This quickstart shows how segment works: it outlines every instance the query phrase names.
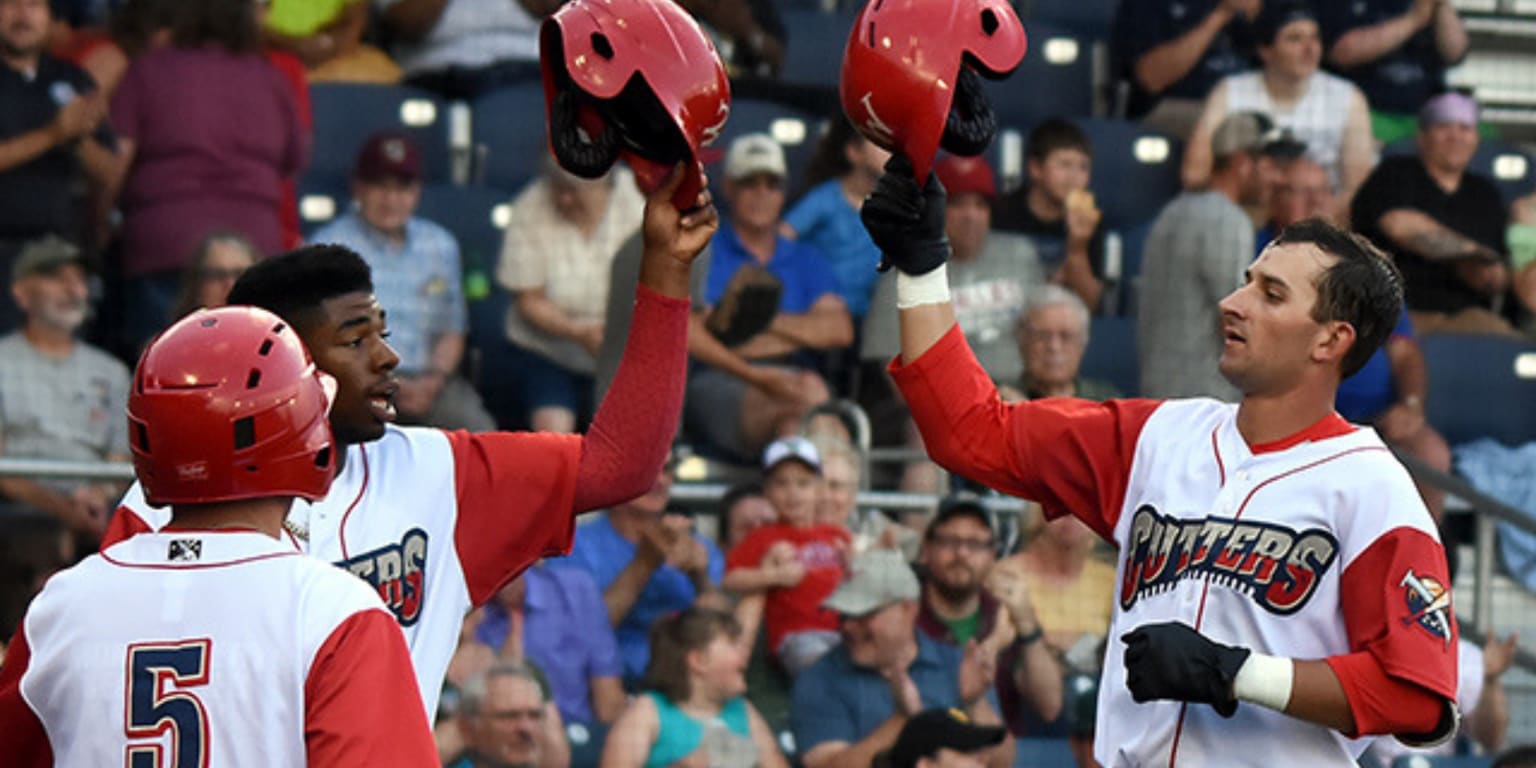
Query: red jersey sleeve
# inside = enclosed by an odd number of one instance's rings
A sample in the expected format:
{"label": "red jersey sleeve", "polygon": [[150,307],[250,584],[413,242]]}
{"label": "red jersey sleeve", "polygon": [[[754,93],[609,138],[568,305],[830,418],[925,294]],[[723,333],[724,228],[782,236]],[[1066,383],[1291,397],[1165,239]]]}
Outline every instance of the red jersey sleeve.
{"label": "red jersey sleeve", "polygon": [[759,568],[763,558],[771,546],[777,541],[777,537],[772,534],[770,528],[757,529],[751,532],[728,553],[726,559],[726,570],[730,571],[742,568]]}
{"label": "red jersey sleeve", "polygon": [[382,610],[364,610],[348,618],[335,629],[316,654],[305,684],[305,740],[308,765],[326,768],[385,765],[418,766],[439,765],[436,750],[404,639],[394,618]]}
{"label": "red jersey sleeve", "polygon": [[1405,734],[1432,738],[1447,703],[1457,700],[1458,631],[1451,602],[1446,561],[1442,546],[1432,536],[1416,528],[1398,527],[1383,534],[1351,562],[1341,575],[1341,601],[1352,654],[1327,659],[1350,700],[1359,734]]}
{"label": "red jersey sleeve", "polygon": [[17,632],[7,649],[3,664],[0,664],[0,755],[4,756],[5,765],[20,768],[47,768],[54,765],[50,742],[40,720],[23,697],[20,689],[22,676],[27,669],[30,656],[24,625]]}
{"label": "red jersey sleeve", "polygon": [[904,366],[898,357],[889,368],[908,405],[931,458],[943,468],[996,489],[1040,503],[1049,519],[1073,513],[1106,539],[1111,539],[1125,495],[1137,441],[1143,426],[1160,403],[1152,400],[1111,400],[1103,403],[1062,397],[1007,405],[999,399],[995,386],[970,351],[958,324],[917,360]]}
{"label": "red jersey sleeve", "polygon": [[120,505],[113,514],[103,535],[99,551],[104,551],[109,547],[139,533],[152,532],[152,528],[128,506]]}
{"label": "red jersey sleeve", "polygon": [[471,433],[460,431],[447,434],[454,457],[458,514],[454,536],[472,603],[482,605],[503,585],[539,558],[570,552],[576,519],[572,510],[582,439],[579,435],[524,432]]}

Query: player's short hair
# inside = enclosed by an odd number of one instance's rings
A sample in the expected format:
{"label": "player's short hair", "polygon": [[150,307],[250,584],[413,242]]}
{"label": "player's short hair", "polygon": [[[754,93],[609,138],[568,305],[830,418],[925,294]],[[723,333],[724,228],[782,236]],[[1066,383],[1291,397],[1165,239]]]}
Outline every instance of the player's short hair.
{"label": "player's short hair", "polygon": [[1386,341],[1397,324],[1403,309],[1404,293],[1402,276],[1390,258],[1363,236],[1341,229],[1320,218],[1309,218],[1286,227],[1272,245],[1309,244],[1337,258],[1336,262],[1326,269],[1316,285],[1318,296],[1311,313],[1313,320],[1319,322],[1344,321],[1354,328],[1356,339],[1341,361],[1340,380],[1356,373]]}
{"label": "player's short hair", "polygon": [[1032,130],[1027,138],[1025,152],[1027,161],[1042,162],[1053,152],[1065,149],[1081,151],[1091,159],[1093,155],[1091,143],[1086,134],[1073,122],[1060,118],[1051,118],[1041,123]]}
{"label": "player's short hair", "polygon": [[372,291],[371,269],[354,250],[330,243],[304,246],[257,263],[240,276],[226,300],[231,304],[256,306],[268,310],[290,323],[303,334],[313,322],[322,302],[330,298],[360,291]]}
{"label": "player's short hair", "polygon": [[741,626],[731,614],[713,609],[694,606],[677,613],[659,618],[650,630],[650,658],[643,677],[643,687],[658,692],[674,703],[687,700],[692,694],[688,666],[688,654],[704,649],[721,636],[734,640],[740,636]]}
{"label": "player's short hair", "polygon": [[529,681],[539,690],[541,702],[548,702],[551,697],[548,683],[538,671],[526,662],[500,662],[485,671],[470,677],[459,689],[458,713],[465,716],[474,716],[481,711],[491,681],[496,678],[511,677]]}

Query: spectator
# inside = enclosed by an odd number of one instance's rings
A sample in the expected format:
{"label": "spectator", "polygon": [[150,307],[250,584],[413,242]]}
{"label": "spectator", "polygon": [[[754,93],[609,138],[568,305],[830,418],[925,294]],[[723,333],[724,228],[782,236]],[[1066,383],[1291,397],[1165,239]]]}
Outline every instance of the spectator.
{"label": "spectator", "polygon": [[764,491],[778,515],[775,523],[755,530],[729,554],[723,586],[734,593],[748,596],[766,592],[765,621],[769,651],[790,677],[796,676],[837,643],[837,615],[821,606],[843,577],[845,558],[852,539],[846,528],[817,523],[816,511],[824,485],[821,460],[814,444],[802,437],[789,437],[772,442],[763,453]]}
{"label": "spectator", "polygon": [[[116,168],[113,138],[105,123],[106,102],[89,75],[79,68],[45,52],[51,22],[48,0],[0,0],[0,103],[6,106],[0,113],[0,270],[7,274],[25,242],[51,233],[83,245],[94,233],[80,214],[82,206],[75,193],[82,175],[98,190],[106,187]],[[10,331],[22,321],[18,310],[8,295],[0,297],[0,332]]]}
{"label": "spectator", "polygon": [[447,98],[469,100],[504,86],[539,78],[538,35],[540,20],[556,9],[560,3],[541,0],[372,0],[382,24],[394,37],[393,57],[403,70],[406,83],[440,93]]}
{"label": "spectator", "polygon": [[[565,723],[612,723],[625,704],[621,678],[623,670],[613,629],[607,620],[601,593],[589,573],[579,568],[555,568],[543,560],[501,589],[493,601],[486,604],[474,629],[469,654],[480,660],[460,662],[489,667],[496,658],[531,661],[544,673],[551,694]],[[459,654],[467,653],[462,645]]]}
{"label": "spectator", "polygon": [[600,180],[581,179],[561,169],[546,155],[543,175],[514,198],[497,274],[498,281],[516,296],[514,306],[508,311],[505,330],[517,362],[521,405],[534,430],[574,432],[580,416],[590,413],[597,352],[602,345],[610,266],[619,248],[639,230],[644,201],[628,168],[618,167]]}
{"label": "spectator", "polygon": [[925,534],[919,559],[924,581],[916,628],[937,642],[965,650],[976,644],[993,657],[1002,674],[997,677],[999,701],[1022,701],[1039,723],[1058,720],[1063,702],[1063,672],[1051,650],[1042,642],[1043,628],[1037,618],[1024,580],[996,570],[998,544],[992,517],[975,494],[963,493],[945,497]]}
{"label": "spectator", "polygon": [[[834,287],[846,306],[857,334],[870,309],[880,255],[859,219],[859,208],[882,174],[890,153],[866,139],[841,115],[832,119],[817,146],[806,172],[806,190],[784,217],[782,228],[787,236],[815,246],[828,260]],[[856,339],[850,352],[833,356],[825,362],[829,382],[836,393],[846,396],[853,390],[860,342]]]}
{"label": "spectator", "polygon": [[[0,439],[0,456],[90,462],[130,460],[124,417],[130,378],[126,367],[107,354],[74,338],[90,309],[84,268],[77,248],[55,237],[25,245],[12,268],[11,292],[26,317],[23,328],[0,339]],[[113,505],[124,489],[121,484],[64,480],[36,480],[12,475],[0,478],[0,508],[12,513],[40,512],[52,515],[77,532],[96,539],[104,532]]]}
{"label": "spectator", "polygon": [[1503,753],[1492,764],[1491,768],[1536,768],[1536,746],[1526,745],[1514,747]]}
{"label": "spectator", "polygon": [[1251,68],[1254,54],[1253,34],[1250,25],[1259,14],[1263,0],[1193,0],[1171,4],[1162,0],[1126,0],[1120,3],[1113,23],[1112,48],[1125,77],[1130,81],[1131,91],[1127,110],[1130,117],[1141,119],[1146,126],[1183,140],[1189,136],[1199,116],[1203,101],[1221,78]]}
{"label": "spectator", "polygon": [[570,749],[565,737],[559,710],[547,694],[538,673],[525,664],[500,664],[469,679],[460,691],[460,710],[457,717],[467,754],[452,764],[452,768],[501,768],[505,766],[518,766],[522,768],[567,768],[570,764]]}
{"label": "spectator", "polygon": [[852,554],[872,548],[898,549],[908,561],[916,559],[921,538],[917,532],[896,523],[878,509],[860,507],[857,494],[864,486],[862,482],[862,463],[859,452],[844,439],[824,435],[812,438],[822,462],[825,486],[816,510],[816,523],[846,528],[852,536]]}
{"label": "spectator", "polygon": [[[1458,677],[1457,704],[1462,714],[1460,735],[1471,740],[1480,753],[1491,754],[1502,748],[1507,734],[1510,714],[1507,697],[1501,679],[1513,662],[1518,643],[1518,633],[1513,633],[1501,641],[1491,633],[1482,649],[1465,637],[1458,638]],[[1433,748],[1411,748],[1394,739],[1381,738],[1376,740],[1359,762],[1368,768],[1389,768],[1399,756],[1413,754],[1450,756],[1456,754],[1461,739],[1448,740]]]}
{"label": "spectator", "polygon": [[996,201],[992,217],[998,229],[1022,233],[1030,239],[1051,282],[1071,289],[1091,308],[1098,308],[1104,288],[1105,234],[1102,215],[1089,192],[1093,152],[1087,136],[1079,127],[1066,119],[1050,119],[1033,128],[1026,142],[1025,151],[1029,185]]}
{"label": "spectator", "polygon": [[930,709],[920,713],[903,726],[892,748],[877,758],[875,765],[885,768],[982,768],[985,764],[983,752],[1002,743],[1006,736],[1005,729],[994,726],[977,726],[955,709]]}
{"label": "spectator", "polygon": [[226,305],[227,296],[238,278],[261,257],[256,246],[241,234],[228,231],[216,231],[208,234],[198,248],[192,261],[184,271],[173,315],[177,320],[199,308],[215,308]]}
{"label": "spectator", "polygon": [[999,394],[1006,403],[1045,397],[1072,397],[1101,400],[1120,396],[1112,384],[1080,377],[1081,362],[1089,342],[1090,322],[1088,308],[1076,294],[1056,285],[1045,285],[1031,295],[1019,320],[1016,337],[1024,372],[1015,385],[999,385]]}
{"label": "spectator", "polygon": [[1403,275],[1406,305],[1419,335],[1446,332],[1515,334],[1513,326],[1499,313],[1510,284],[1509,264],[1504,242],[1508,218],[1500,193],[1489,178],[1467,169],[1477,148],[1478,107],[1471,97],[1451,92],[1433,98],[1420,112],[1417,155],[1386,158],[1370,176],[1353,202],[1351,218],[1355,229],[1391,253]]}
{"label": "spectator", "polygon": [[351,181],[355,208],[314,233],[312,242],[341,244],[359,253],[375,274],[375,295],[388,314],[392,346],[399,355],[397,409],[402,423],[490,432],[496,425],[473,388],[459,372],[465,348],[467,309],[462,290],[462,271],[458,244],[453,235],[440,225],[414,216],[422,195],[420,151],[408,137],[394,134],[379,134],[369,138],[358,154]]}
{"label": "spectator", "polygon": [[289,52],[298,58],[307,70],[309,82],[337,81],[388,84],[398,83],[402,74],[400,68],[381,50],[361,42],[368,23],[368,0],[270,0],[263,26],[263,38],[268,46]]}
{"label": "spectator", "polygon": [[633,700],[609,733],[600,764],[604,768],[639,768],[643,766],[759,766],[763,768],[789,768],[767,723],[744,695],[746,688],[744,673],[748,660],[739,641],[741,629],[730,615],[713,609],[692,608],[660,620],[652,631],[652,651],[645,677],[646,692]]}
{"label": "spectator", "polygon": [[774,522],[777,516],[771,502],[766,498],[761,484],[754,482],[737,484],[725,492],[720,501],[720,547],[728,552],[745,539],[751,532]]}
{"label": "spectator", "polygon": [[1255,240],[1256,254],[1264,249],[1285,227],[1308,218],[1319,217],[1332,220],[1338,218],[1339,208],[1333,186],[1325,169],[1309,158],[1299,157],[1284,163],[1270,198],[1266,223],[1258,230]]}
{"label": "spectator", "polygon": [[[815,362],[809,351],[847,347],[854,339],[848,310],[828,277],[823,253],[810,245],[780,236],[786,166],[782,148],[766,134],[746,134],[733,141],[726,159],[724,193],[729,210],[713,240],[708,274],[701,297],[696,295],[689,349],[699,364],[689,374],[684,423],[712,446],[741,462],[750,462],[772,438],[793,433],[811,407],[829,399],[827,384],[811,369]],[[709,334],[705,315],[721,304],[740,271],[765,269],[781,286],[777,309],[765,330],[731,346]]]}
{"label": "spectator", "polygon": [[724,558],[711,541],[693,532],[691,519],[665,512],[673,480],[673,468],[670,464],[660,472],[648,493],[611,509],[577,527],[572,552],[563,563],[587,570],[602,590],[609,623],[614,627],[627,683],[638,680],[646,668],[649,652],[648,630],[658,617],[685,609],[702,599],[719,600],[717,586],[724,571]]}
{"label": "spectator", "polygon": [[1262,69],[1228,76],[1212,91],[1184,154],[1183,183],[1190,188],[1202,186],[1211,175],[1212,156],[1211,135],[1222,119],[1233,113],[1251,111],[1264,113],[1306,145],[1307,154],[1326,169],[1339,192],[1341,201],[1347,202],[1376,162],[1368,105],[1360,90],[1346,80],[1320,71],[1321,45],[1315,15],[1305,0],[1268,0],[1255,26]]}
{"label": "spectator", "polygon": [[[997,193],[993,173],[983,158],[967,158],[945,155],[936,162],[934,172],[947,191],[946,230],[953,253],[947,267],[958,320],[971,348],[994,381],[1015,381],[1021,373],[1021,362],[1015,349],[1014,330],[1028,292],[1046,282],[1038,254],[1028,237],[992,230],[991,204]],[[865,327],[864,359],[890,360],[899,350],[895,293],[896,272],[890,270],[881,278],[873,310]]]}
{"label": "spectator", "polygon": [[[802,762],[808,768],[842,765],[868,765],[877,754],[893,746],[903,726],[926,708],[961,708],[976,725],[1001,724],[990,692],[993,660],[976,646],[965,651],[936,642],[916,629],[921,591],[916,575],[897,552],[873,549],[854,558],[849,576],[823,605],[839,614],[842,642],[796,679],[792,694],[791,725]],[[1013,765],[1014,745],[1010,737],[986,755],[986,765],[1001,768]]]}
{"label": "spectator", "polygon": [[105,94],[110,95],[127,66],[127,61],[120,48],[114,44],[109,29],[114,17],[132,3],[127,0],[49,0],[52,17],[51,30],[49,36],[49,50],[52,55],[76,65],[88,73]]}
{"label": "spectator", "polygon": [[1462,61],[1468,49],[1468,37],[1454,4],[1446,0],[1359,0],[1347,3],[1329,2],[1315,3],[1329,66],[1359,86],[1372,108],[1373,133],[1385,145],[1414,134],[1416,110],[1433,95],[1444,90],[1446,69]]}
{"label": "spectator", "polygon": [[1235,402],[1238,391],[1218,373],[1217,363],[1223,347],[1217,302],[1242,283],[1254,250],[1254,226],[1241,206],[1265,206],[1277,176],[1274,155],[1299,155],[1297,143],[1275,129],[1270,120],[1260,113],[1244,112],[1227,116],[1212,134],[1213,172],[1207,189],[1184,191],[1159,213],[1145,243],[1138,299],[1138,331],[1141,395],[1156,398],[1206,396]]}
{"label": "spectator", "polygon": [[255,4],[247,0],[207,0],[179,6],[169,45],[148,50],[133,60],[112,100],[112,124],[118,132],[127,175],[117,203],[123,214],[121,237],[126,341],[134,348],[166,325],[183,269],[208,231],[227,229],[245,234],[267,255],[283,247],[280,207],[284,180],[294,178],[303,165],[308,148],[290,86],[259,51]]}

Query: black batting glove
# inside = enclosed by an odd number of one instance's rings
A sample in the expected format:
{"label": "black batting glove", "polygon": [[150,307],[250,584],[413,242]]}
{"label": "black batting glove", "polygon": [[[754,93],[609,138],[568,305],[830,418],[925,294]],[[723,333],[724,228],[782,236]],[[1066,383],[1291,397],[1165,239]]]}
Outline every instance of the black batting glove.
{"label": "black batting glove", "polygon": [[1189,626],[1177,621],[1141,626],[1121,637],[1125,645],[1124,662],[1127,686],[1136,702],[1141,703],[1153,700],[1171,700],[1210,704],[1222,717],[1231,717],[1238,707],[1232,686],[1238,671],[1251,654],[1249,649],[1224,645],[1211,641]]}
{"label": "black batting glove", "polygon": [[883,272],[893,266],[910,277],[925,274],[944,264],[951,252],[945,228],[946,192],[936,176],[930,172],[925,185],[918,186],[911,163],[898,153],[888,161],[874,191],[864,202],[860,211],[861,220],[883,255],[878,270]]}

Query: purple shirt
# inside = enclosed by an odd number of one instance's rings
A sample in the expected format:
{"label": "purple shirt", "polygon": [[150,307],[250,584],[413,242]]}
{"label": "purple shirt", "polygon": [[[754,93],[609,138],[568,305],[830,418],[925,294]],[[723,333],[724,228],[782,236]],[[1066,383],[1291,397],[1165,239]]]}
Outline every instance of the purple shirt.
{"label": "purple shirt", "polygon": [[295,176],[306,160],[308,139],[300,125],[291,87],[261,53],[232,54],[220,49],[167,47],[148,52],[132,62],[112,100],[111,119],[117,134],[134,146],[134,160],[122,193],[124,266],[128,276],[181,268],[191,260],[194,248],[209,230],[231,229],[249,236],[265,253],[276,253],[282,246],[279,213],[281,181]]}
{"label": "purple shirt", "polygon": [[[591,723],[596,719],[591,705],[590,680],[596,677],[618,677],[624,672],[613,630],[607,620],[607,609],[597,585],[586,571],[574,568],[551,568],[541,563],[524,572],[525,586],[524,650],[528,658],[540,667],[549,682],[562,717],[567,722]],[[482,622],[475,629],[475,640],[499,649],[506,641],[510,628],[510,620],[505,610],[494,601],[484,606]]]}

